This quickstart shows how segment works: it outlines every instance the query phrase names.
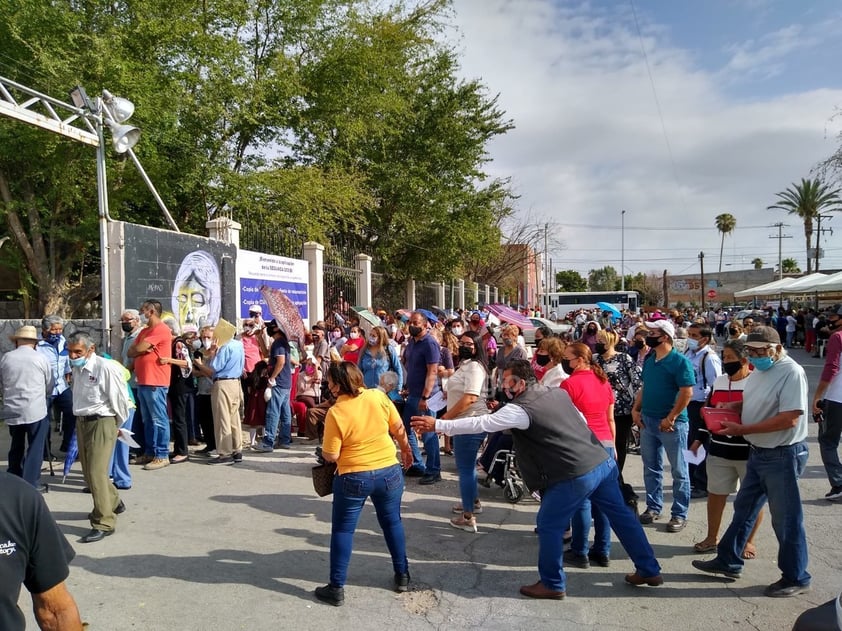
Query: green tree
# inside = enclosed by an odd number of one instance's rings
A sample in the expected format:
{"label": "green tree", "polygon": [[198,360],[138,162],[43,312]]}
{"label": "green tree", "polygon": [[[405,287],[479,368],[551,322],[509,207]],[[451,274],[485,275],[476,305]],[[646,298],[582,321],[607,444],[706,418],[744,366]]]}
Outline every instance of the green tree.
{"label": "green tree", "polygon": [[588,286],[591,291],[613,291],[619,289],[620,285],[620,279],[616,269],[609,265],[602,268],[591,270],[588,275]]}
{"label": "green tree", "polygon": [[764,262],[761,258],[757,257],[752,260],[752,264],[755,270],[759,270],[763,268]]}
{"label": "green tree", "polygon": [[578,292],[587,291],[588,285],[588,281],[578,272],[574,270],[566,270],[556,272],[556,287],[553,291],[564,292]]}
{"label": "green tree", "polygon": [[[783,210],[800,218],[803,223],[807,254],[807,274],[812,272],[812,263],[810,252],[812,246],[813,222],[821,213],[842,210],[842,199],[840,195],[840,189],[832,189],[818,178],[811,180],[802,178],[801,184],[794,184],[784,191],[776,193],[778,202],[766,208]],[[818,269],[818,247],[815,254],[816,258],[816,269]]]}
{"label": "green tree", "polygon": [[728,213],[723,213],[715,217],[715,225],[721,236],[720,250],[718,274],[721,276],[721,272],[724,246],[724,237],[734,231],[736,224],[736,220],[734,216]]}
{"label": "green tree", "polygon": [[781,261],[781,264],[783,273],[800,273],[801,271],[796,259],[792,258],[786,258]]}

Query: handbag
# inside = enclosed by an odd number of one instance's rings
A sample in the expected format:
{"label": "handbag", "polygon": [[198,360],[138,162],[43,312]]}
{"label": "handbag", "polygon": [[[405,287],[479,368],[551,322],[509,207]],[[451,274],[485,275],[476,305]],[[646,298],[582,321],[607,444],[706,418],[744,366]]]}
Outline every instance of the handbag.
{"label": "handbag", "polygon": [[336,462],[326,462],[312,467],[311,472],[314,489],[319,497],[324,497],[332,493],[333,480],[336,473],[337,467]]}

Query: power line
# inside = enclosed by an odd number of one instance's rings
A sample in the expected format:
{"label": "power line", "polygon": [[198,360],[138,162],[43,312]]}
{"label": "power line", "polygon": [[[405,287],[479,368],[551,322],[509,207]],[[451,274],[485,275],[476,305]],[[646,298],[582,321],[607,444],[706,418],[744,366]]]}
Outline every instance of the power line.
{"label": "power line", "polygon": [[[682,226],[671,227],[661,226],[626,226],[624,230],[662,231],[707,231],[716,230],[715,226],[702,227]],[[608,225],[604,224],[589,224],[559,223],[559,227],[580,228],[611,230],[620,230],[619,226]],[[772,226],[766,224],[762,225],[739,226],[740,230],[755,229],[767,229]]]}

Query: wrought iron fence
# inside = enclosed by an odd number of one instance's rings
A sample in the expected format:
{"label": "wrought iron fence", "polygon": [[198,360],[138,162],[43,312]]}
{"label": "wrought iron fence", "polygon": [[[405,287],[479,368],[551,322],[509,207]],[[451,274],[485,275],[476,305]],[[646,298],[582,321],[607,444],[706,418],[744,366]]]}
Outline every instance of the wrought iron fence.
{"label": "wrought iron fence", "polygon": [[252,223],[244,223],[240,235],[240,248],[278,256],[299,259],[303,258],[303,246],[304,240],[297,234],[290,230],[280,230],[268,226],[256,225]]}
{"label": "wrought iron fence", "polygon": [[383,309],[390,313],[394,313],[397,309],[406,308],[406,282],[398,280],[388,277],[384,274],[376,272],[372,274],[372,307],[376,309]]}
{"label": "wrought iron fence", "polygon": [[357,304],[357,282],[358,272],[354,263],[354,254],[349,248],[333,245],[328,245],[325,250],[323,270],[324,294],[324,313],[327,324],[331,326],[337,322],[336,313],[345,321],[352,315],[351,308]]}
{"label": "wrought iron fence", "polygon": [[416,306],[420,308],[428,308],[432,306],[437,306],[441,307],[441,305],[436,305],[438,300],[437,295],[438,283],[420,282],[416,282],[415,291],[415,296]]}

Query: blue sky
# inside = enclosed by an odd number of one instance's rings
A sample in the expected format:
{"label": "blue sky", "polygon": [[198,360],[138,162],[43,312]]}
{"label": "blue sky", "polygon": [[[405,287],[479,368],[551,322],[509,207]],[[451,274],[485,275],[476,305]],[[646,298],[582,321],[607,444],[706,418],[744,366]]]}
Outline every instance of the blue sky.
{"label": "blue sky", "polygon": [[[455,29],[449,36],[460,54],[465,77],[480,77],[514,121],[517,128],[490,146],[492,175],[512,178],[521,217],[552,224],[557,247],[551,253],[556,268],[586,271],[609,263],[620,268],[620,211],[625,208],[625,272],[694,272],[699,250],[718,265],[719,235],[713,226],[715,215],[728,211],[737,218],[737,230],[725,241],[724,270],[746,267],[758,256],[770,266],[777,263],[777,242],[768,238],[774,221],[789,222],[783,257],[794,256],[805,269],[803,228],[784,213],[767,210],[778,192],[803,177],[838,147],[842,121],[831,117],[842,104],[842,37],[842,4],[837,0],[634,0],[641,35],[636,28],[631,0],[578,2],[559,0],[454,0]],[[842,268],[842,250],[828,237],[822,268]],[[657,102],[641,48],[646,50]],[[830,223],[842,231],[841,216]]]}

